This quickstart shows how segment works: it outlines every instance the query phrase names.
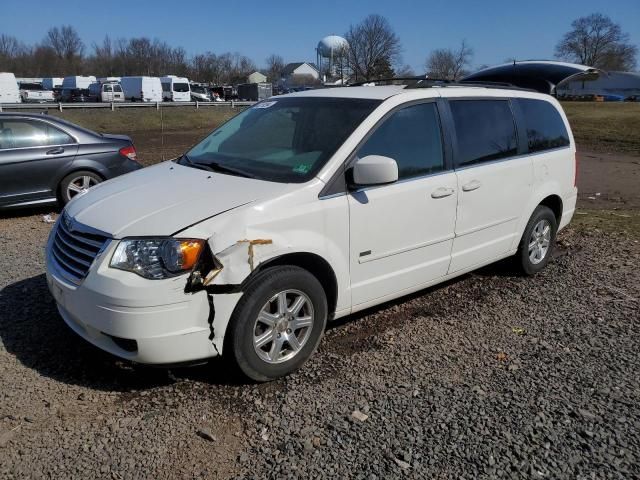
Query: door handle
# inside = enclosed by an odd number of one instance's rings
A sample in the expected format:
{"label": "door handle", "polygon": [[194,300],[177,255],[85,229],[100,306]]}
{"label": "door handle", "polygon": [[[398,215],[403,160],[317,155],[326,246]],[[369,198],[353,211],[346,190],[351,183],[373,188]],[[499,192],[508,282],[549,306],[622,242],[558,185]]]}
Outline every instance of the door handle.
{"label": "door handle", "polygon": [[462,190],[466,192],[472,191],[477,189],[481,187],[481,183],[477,180],[473,180],[468,183],[462,186]]}
{"label": "door handle", "polygon": [[65,149],[61,147],[57,147],[46,151],[47,156],[48,155],[55,155],[64,153]]}
{"label": "door handle", "polygon": [[452,188],[442,187],[439,187],[431,193],[431,197],[435,199],[443,198],[451,195],[456,191]]}

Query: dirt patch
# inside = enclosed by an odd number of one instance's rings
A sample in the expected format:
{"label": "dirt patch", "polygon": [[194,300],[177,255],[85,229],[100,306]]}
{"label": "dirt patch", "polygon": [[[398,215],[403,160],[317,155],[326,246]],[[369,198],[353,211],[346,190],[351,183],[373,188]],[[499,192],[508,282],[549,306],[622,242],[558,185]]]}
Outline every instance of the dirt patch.
{"label": "dirt patch", "polygon": [[578,154],[579,163],[578,178],[579,200],[578,204],[579,208],[596,209],[613,209],[617,208],[628,209],[640,208],[640,156],[599,153],[580,150]]}

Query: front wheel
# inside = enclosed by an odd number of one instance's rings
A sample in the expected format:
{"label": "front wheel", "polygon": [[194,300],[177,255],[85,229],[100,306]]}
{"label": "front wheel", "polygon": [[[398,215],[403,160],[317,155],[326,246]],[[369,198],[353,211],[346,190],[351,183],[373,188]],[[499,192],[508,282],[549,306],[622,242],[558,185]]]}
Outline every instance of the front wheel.
{"label": "front wheel", "polygon": [[227,346],[230,350],[235,363],[242,373],[253,380],[263,382],[284,376],[296,370],[314,353],[323,335],[327,320],[327,299],[323,288],[317,279],[310,273],[302,268],[291,266],[281,266],[268,269],[262,272],[250,283],[235,309],[230,322]]}
{"label": "front wheel", "polygon": [[517,265],[522,272],[527,275],[532,275],[540,271],[549,263],[555,243],[557,228],[557,221],[555,215],[551,209],[543,205],[539,205],[534,211],[526,227],[522,238],[520,242],[516,256]]}

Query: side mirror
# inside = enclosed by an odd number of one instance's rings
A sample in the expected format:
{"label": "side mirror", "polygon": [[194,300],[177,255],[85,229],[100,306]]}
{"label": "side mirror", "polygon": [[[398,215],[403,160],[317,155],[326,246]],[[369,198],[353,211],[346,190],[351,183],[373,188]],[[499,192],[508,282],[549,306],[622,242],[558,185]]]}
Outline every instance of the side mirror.
{"label": "side mirror", "polygon": [[369,155],[357,160],[352,170],[352,183],[356,186],[368,186],[381,185],[393,183],[398,180],[398,169],[397,162],[393,159],[388,157],[377,155]]}

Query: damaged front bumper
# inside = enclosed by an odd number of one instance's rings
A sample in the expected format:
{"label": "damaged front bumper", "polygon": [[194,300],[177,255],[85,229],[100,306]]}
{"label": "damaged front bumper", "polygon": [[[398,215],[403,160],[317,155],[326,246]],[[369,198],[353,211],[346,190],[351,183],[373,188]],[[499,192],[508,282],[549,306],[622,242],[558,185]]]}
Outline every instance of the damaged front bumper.
{"label": "damaged front bumper", "polygon": [[[148,280],[131,273],[109,268],[107,262],[94,262],[85,279],[78,285],[69,283],[58,270],[57,264],[47,254],[47,282],[63,319],[75,332],[94,345],[121,358],[145,364],[171,364],[196,361],[216,356],[221,353],[226,326],[241,294],[212,294],[204,290],[185,292],[187,275],[164,280]],[[104,252],[102,258],[110,258],[117,243],[113,241]]]}

